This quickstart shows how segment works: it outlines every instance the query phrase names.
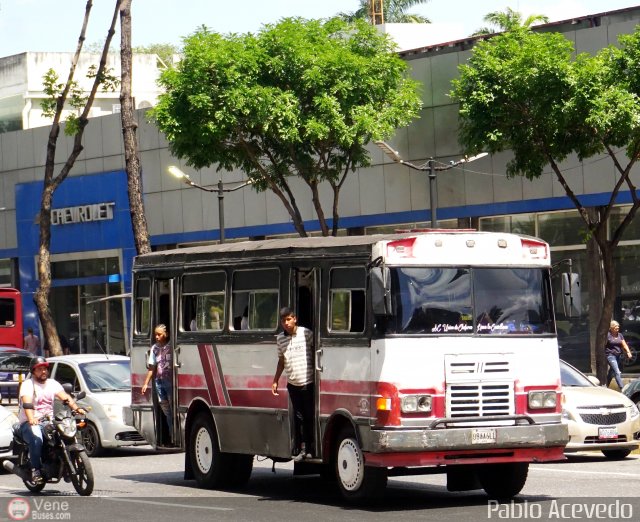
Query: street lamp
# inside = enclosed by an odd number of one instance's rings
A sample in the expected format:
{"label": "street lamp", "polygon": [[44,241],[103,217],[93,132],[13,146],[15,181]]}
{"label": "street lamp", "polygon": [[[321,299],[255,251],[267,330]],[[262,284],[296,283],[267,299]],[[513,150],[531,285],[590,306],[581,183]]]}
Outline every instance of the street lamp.
{"label": "street lamp", "polygon": [[385,141],[375,141],[374,143],[389,157],[395,162],[406,166],[415,170],[424,171],[428,171],[430,194],[431,228],[438,228],[437,215],[437,199],[436,172],[441,171],[448,170],[464,163],[469,163],[488,155],[488,153],[483,153],[470,157],[465,157],[457,161],[452,161],[448,164],[436,165],[437,161],[431,158],[425,163],[421,165],[417,165],[403,160],[397,151],[392,148]]}
{"label": "street lamp", "polygon": [[167,169],[171,174],[180,179],[189,186],[197,188],[204,191],[217,193],[218,201],[219,221],[220,243],[225,243],[224,206],[224,194],[227,192],[233,192],[252,184],[252,180],[245,181],[239,185],[232,188],[225,188],[221,178],[218,181],[217,188],[211,188],[203,186],[193,181],[188,174],[185,173],[177,167],[172,165]]}

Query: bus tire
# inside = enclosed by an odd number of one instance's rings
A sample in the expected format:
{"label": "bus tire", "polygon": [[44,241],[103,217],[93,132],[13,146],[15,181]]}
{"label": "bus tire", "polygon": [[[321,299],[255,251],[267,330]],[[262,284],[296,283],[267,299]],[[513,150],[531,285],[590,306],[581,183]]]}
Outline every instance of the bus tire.
{"label": "bus tire", "polygon": [[525,485],[528,473],[528,463],[515,462],[517,463],[491,464],[481,465],[478,470],[478,476],[480,483],[487,494],[490,498],[498,500],[509,500],[518,494]]}
{"label": "bus tire", "polygon": [[341,431],[337,441],[335,455],[335,474],[340,492],[345,499],[352,501],[370,500],[380,494],[387,485],[387,468],[366,467],[364,461],[364,454],[356,438],[355,434],[351,428],[345,428]]}
{"label": "bus tire", "polygon": [[190,438],[189,457],[194,477],[199,487],[207,489],[223,488],[228,485],[229,479],[230,461],[229,456],[220,452],[217,436],[212,419],[207,413],[199,413],[194,421],[190,431]]}
{"label": "bus tire", "polygon": [[234,488],[240,488],[245,486],[248,482],[251,476],[254,457],[253,455],[237,454],[231,454],[231,475],[229,483],[229,487]]}

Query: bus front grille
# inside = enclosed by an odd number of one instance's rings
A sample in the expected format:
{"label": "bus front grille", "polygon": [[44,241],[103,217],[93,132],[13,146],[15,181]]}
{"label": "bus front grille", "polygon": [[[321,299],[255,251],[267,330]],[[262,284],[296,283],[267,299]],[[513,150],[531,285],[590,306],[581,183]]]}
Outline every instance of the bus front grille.
{"label": "bus front grille", "polygon": [[462,384],[448,384],[447,389],[447,417],[478,417],[514,414],[514,408],[512,388],[511,383],[466,383]]}

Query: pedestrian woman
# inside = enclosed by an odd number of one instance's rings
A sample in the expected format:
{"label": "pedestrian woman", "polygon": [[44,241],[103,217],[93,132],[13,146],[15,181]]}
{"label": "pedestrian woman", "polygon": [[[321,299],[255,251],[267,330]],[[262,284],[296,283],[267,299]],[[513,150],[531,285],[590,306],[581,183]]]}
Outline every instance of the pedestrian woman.
{"label": "pedestrian woman", "polygon": [[631,359],[632,356],[628,346],[622,334],[619,332],[620,326],[617,321],[611,321],[609,330],[605,346],[605,353],[609,366],[607,377],[607,388],[611,381],[612,377],[615,377],[616,382],[620,390],[623,388],[623,384],[621,375],[622,361],[622,351],[626,353],[627,358]]}
{"label": "pedestrian woman", "polygon": [[144,395],[153,376],[156,391],[160,407],[166,418],[170,436],[172,443],[174,439],[173,434],[172,399],[173,399],[173,374],[172,349],[169,341],[167,329],[164,324],[160,324],[155,327],[154,333],[156,342],[152,347],[149,355],[148,364],[149,369],[142,388],[142,392]]}

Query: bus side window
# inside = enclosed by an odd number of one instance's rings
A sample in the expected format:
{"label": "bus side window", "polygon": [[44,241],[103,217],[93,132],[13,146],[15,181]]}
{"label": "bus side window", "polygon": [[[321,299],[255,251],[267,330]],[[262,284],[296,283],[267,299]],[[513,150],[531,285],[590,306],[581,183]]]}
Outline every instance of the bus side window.
{"label": "bus side window", "polygon": [[235,271],[233,275],[232,292],[232,313],[234,330],[252,330],[275,331],[279,324],[278,313],[280,302],[279,295],[280,277],[278,268],[267,268],[265,269],[242,270]]}
{"label": "bus side window", "polygon": [[345,332],[354,333],[363,332],[365,328],[365,318],[366,308],[365,291],[366,273],[364,268],[358,267],[332,268],[330,275],[329,329],[333,332]]}
{"label": "bus side window", "polygon": [[225,304],[226,272],[218,270],[219,271],[184,275],[182,282],[182,299],[181,322],[185,330],[196,331],[222,331],[225,326]]}
{"label": "bus side window", "polygon": [[150,335],[151,299],[151,283],[149,279],[138,279],[135,284],[136,288],[134,306],[134,331],[136,335],[142,335],[146,336]]}

